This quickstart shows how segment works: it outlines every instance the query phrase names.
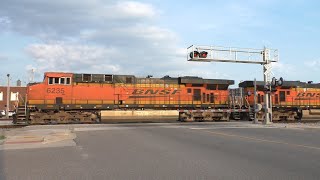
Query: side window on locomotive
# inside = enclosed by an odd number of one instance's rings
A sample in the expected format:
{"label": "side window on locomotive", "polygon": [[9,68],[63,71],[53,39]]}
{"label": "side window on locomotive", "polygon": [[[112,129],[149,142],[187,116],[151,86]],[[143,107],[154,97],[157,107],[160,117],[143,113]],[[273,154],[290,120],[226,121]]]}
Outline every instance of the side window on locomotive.
{"label": "side window on locomotive", "polygon": [[53,77],[49,77],[48,85],[49,84],[53,84]]}
{"label": "side window on locomotive", "polygon": [[60,78],[60,84],[65,84],[65,78]]}
{"label": "side window on locomotive", "polygon": [[71,79],[72,78],[68,77],[66,79],[66,84],[69,85],[71,84]]}
{"label": "side window on locomotive", "polygon": [[59,78],[54,78],[54,84],[59,84]]}

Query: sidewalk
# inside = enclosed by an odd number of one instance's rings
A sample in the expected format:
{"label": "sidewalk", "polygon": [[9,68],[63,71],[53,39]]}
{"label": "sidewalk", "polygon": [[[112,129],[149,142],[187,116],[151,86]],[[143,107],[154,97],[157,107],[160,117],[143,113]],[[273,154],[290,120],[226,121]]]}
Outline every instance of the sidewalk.
{"label": "sidewalk", "polygon": [[76,134],[71,130],[67,129],[45,129],[33,130],[29,130],[25,128],[10,130],[1,133],[5,136],[5,140],[0,141],[0,150],[15,149],[38,148],[52,147],[65,146],[74,146],[76,145],[74,141],[72,141],[76,138]]}

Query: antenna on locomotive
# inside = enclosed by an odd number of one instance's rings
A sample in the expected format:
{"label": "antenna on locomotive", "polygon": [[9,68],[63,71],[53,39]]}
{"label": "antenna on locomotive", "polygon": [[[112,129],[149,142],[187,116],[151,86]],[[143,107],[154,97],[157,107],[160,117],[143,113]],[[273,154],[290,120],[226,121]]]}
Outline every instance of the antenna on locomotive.
{"label": "antenna on locomotive", "polygon": [[35,68],[32,68],[30,71],[29,79],[29,83],[35,82],[34,81]]}

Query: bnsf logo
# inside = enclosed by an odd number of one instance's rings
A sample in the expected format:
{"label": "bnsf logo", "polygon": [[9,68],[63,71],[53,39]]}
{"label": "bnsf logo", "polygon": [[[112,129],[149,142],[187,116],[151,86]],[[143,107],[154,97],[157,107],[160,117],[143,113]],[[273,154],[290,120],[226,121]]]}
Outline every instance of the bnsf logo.
{"label": "bnsf logo", "polygon": [[303,97],[316,98],[320,97],[320,93],[298,93],[297,97]]}
{"label": "bnsf logo", "polygon": [[169,94],[173,95],[179,92],[179,90],[165,90],[167,89],[159,90],[155,90],[149,89],[145,90],[141,89],[136,89],[131,93],[134,95],[143,95],[141,94],[148,95],[154,95],[158,94],[159,95],[169,95]]}

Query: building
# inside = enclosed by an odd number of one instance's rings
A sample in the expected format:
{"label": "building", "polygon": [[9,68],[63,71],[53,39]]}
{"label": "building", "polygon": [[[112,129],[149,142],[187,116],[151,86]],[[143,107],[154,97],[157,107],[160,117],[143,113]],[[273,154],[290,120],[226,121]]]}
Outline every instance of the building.
{"label": "building", "polygon": [[[20,102],[25,100],[27,89],[26,87],[16,86],[12,86],[10,87],[9,100],[9,110],[14,110],[14,107],[17,102],[17,101],[21,101]],[[6,110],[7,100],[7,86],[0,86],[0,110]]]}

